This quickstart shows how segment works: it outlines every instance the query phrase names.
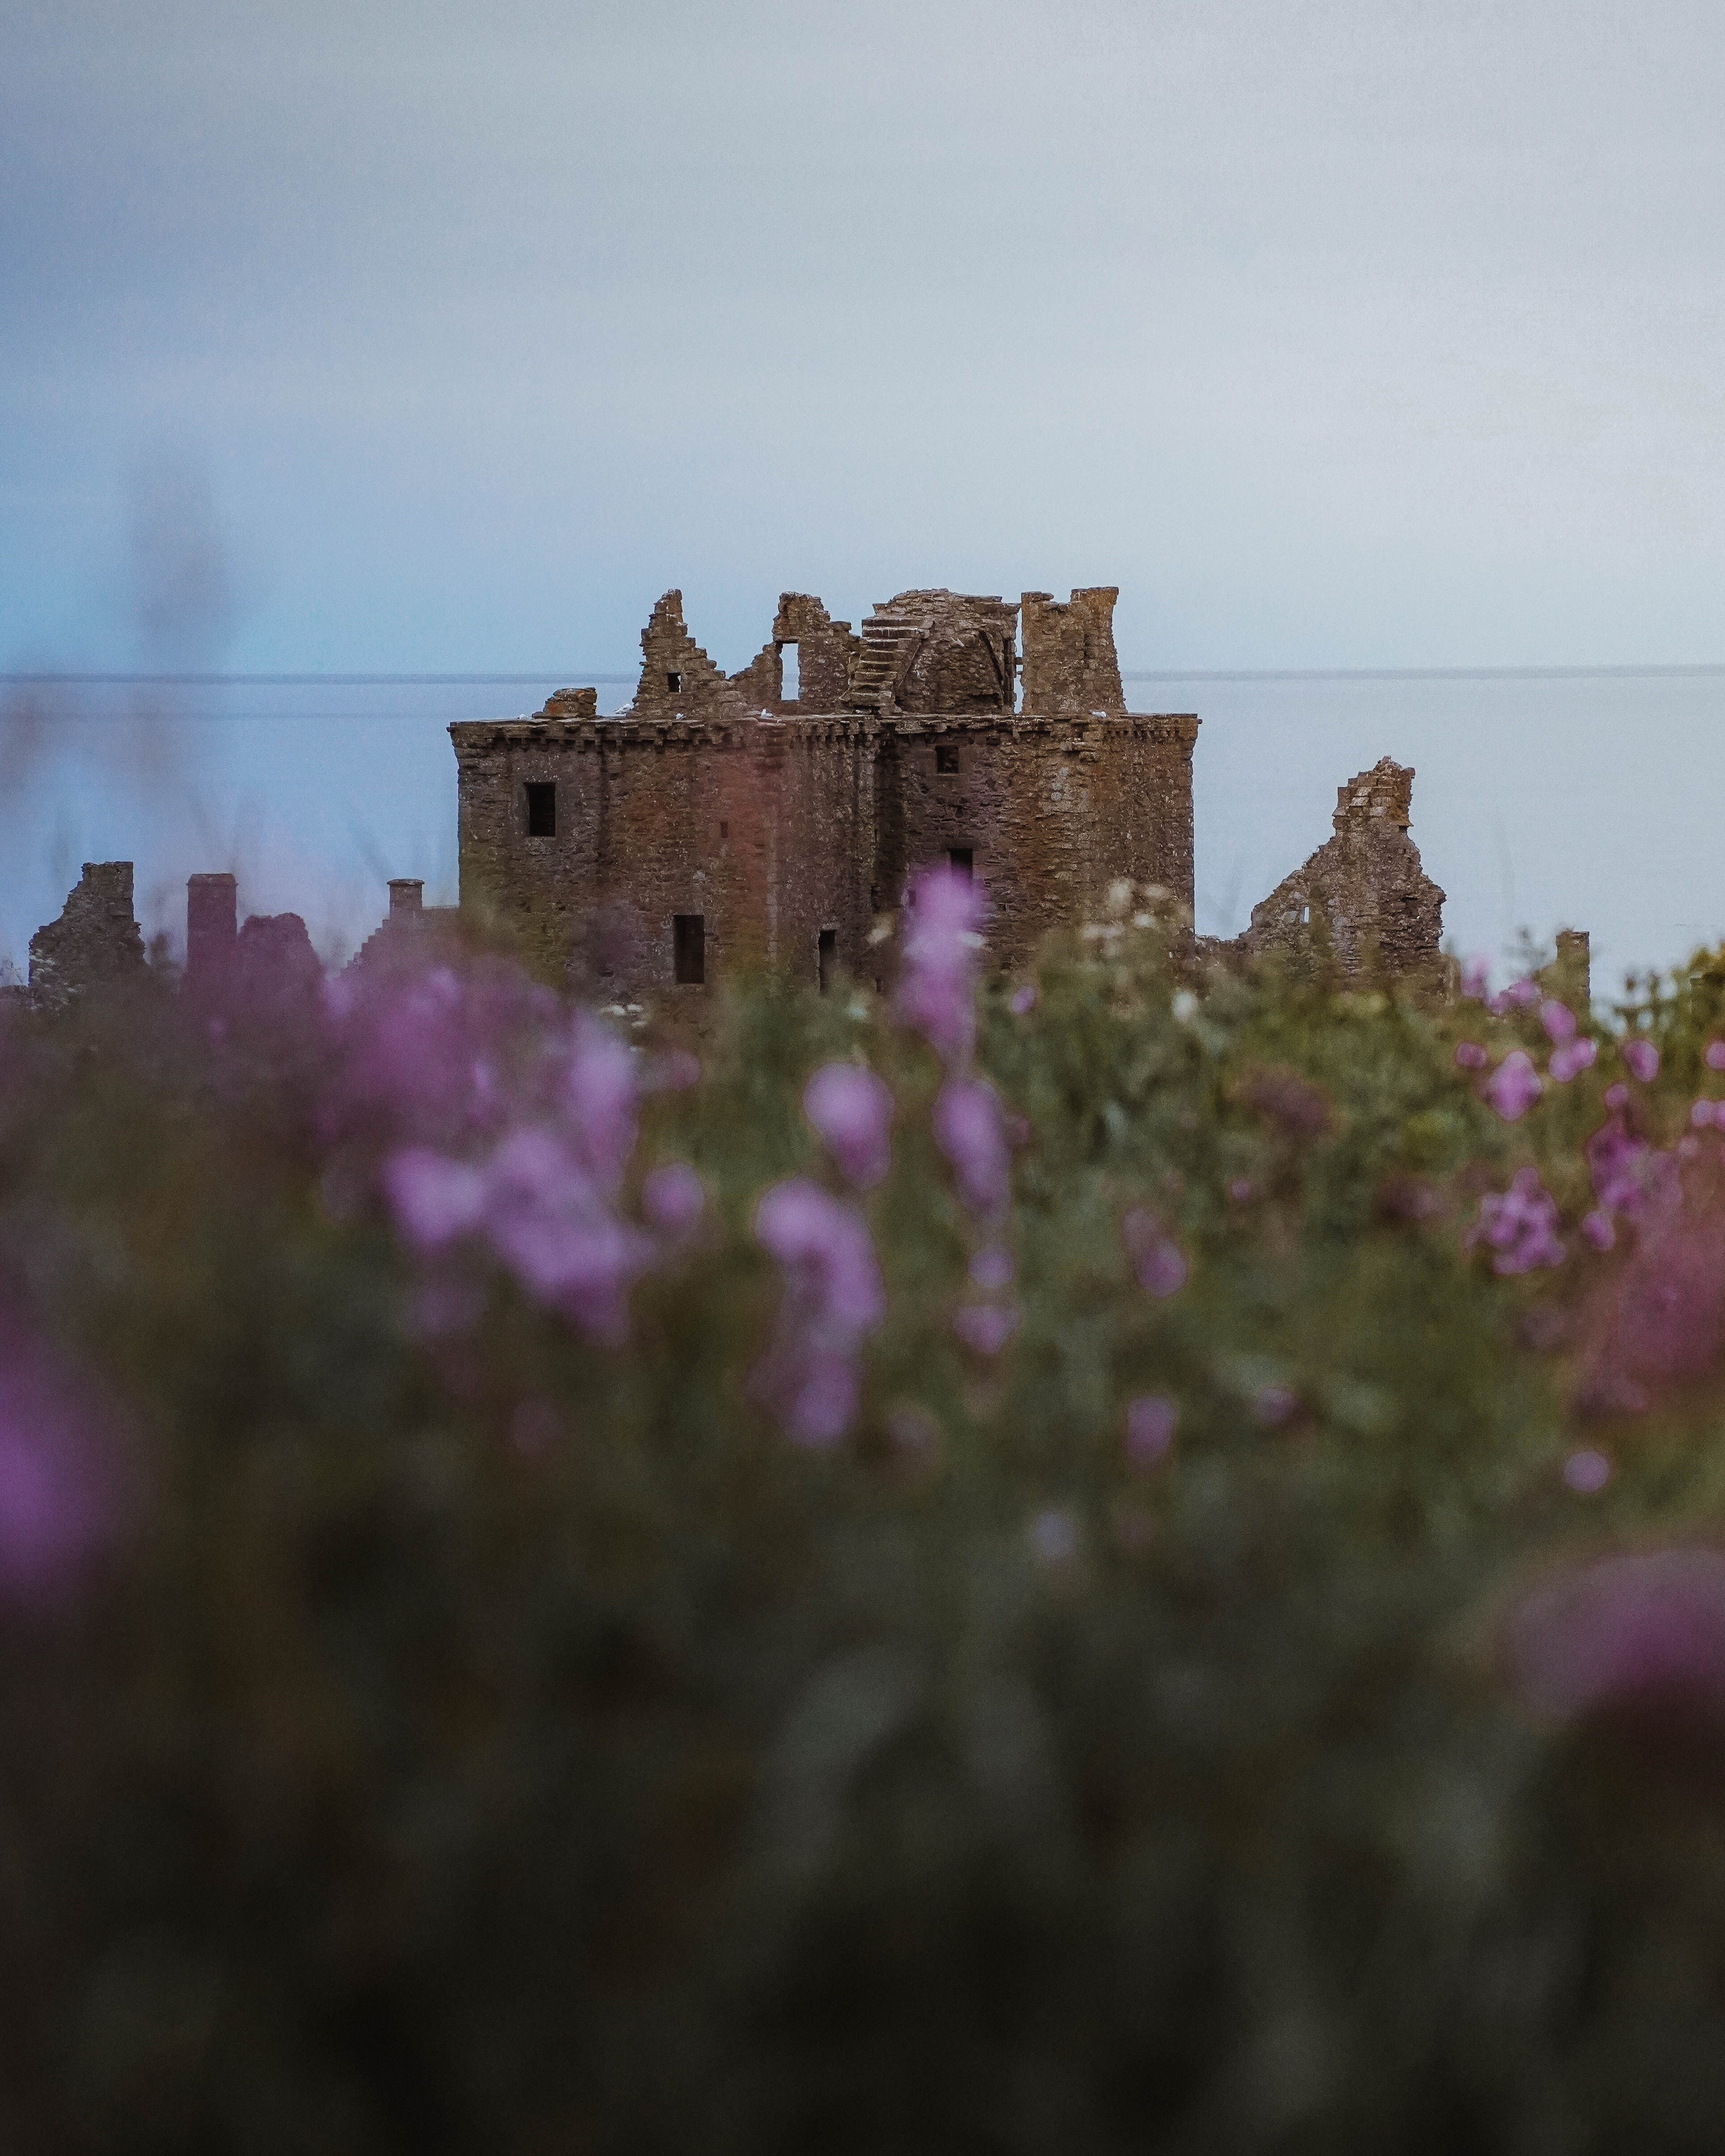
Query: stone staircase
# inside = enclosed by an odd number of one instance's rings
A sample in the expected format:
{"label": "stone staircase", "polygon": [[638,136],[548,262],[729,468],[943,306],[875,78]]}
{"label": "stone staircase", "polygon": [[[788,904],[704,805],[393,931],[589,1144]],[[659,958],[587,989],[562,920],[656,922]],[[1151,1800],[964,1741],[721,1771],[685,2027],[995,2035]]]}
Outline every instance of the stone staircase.
{"label": "stone staircase", "polygon": [[891,614],[878,608],[862,624],[862,650],[852,672],[847,701],[853,708],[880,709],[887,706],[932,627],[932,616],[926,614]]}

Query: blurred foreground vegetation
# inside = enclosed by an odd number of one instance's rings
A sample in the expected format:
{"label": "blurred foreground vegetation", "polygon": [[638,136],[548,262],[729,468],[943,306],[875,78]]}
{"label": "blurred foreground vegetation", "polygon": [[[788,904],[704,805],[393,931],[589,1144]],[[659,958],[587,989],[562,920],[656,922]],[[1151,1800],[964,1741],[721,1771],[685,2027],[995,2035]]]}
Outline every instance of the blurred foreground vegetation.
{"label": "blurred foreground vegetation", "polygon": [[[149,994],[0,1026],[0,2077],[6,2148],[61,2151],[916,2152],[1709,2150],[1725,2142],[1725,1561],[1712,1548],[1725,1496],[1725,1213],[1712,1113],[1725,973],[1707,961],[1598,1019],[1552,990],[1428,1007],[1317,977],[1186,979],[1153,917],[1125,910],[1018,982],[971,991],[963,941],[931,957],[923,1002],[736,993],[692,1058],[648,1023],[629,1048],[484,954],[223,1007]],[[828,1065],[867,1066],[888,1101],[890,1165],[810,1124],[803,1090]]]}

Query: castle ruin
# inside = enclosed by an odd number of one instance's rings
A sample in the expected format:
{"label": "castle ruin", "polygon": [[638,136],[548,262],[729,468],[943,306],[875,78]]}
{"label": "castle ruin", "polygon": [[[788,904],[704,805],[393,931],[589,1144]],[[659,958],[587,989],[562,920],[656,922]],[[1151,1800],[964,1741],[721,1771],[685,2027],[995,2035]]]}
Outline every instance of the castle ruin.
{"label": "castle ruin", "polygon": [[[880,932],[917,865],[944,861],[986,884],[991,961],[1001,971],[1022,967],[1046,933],[1099,915],[1118,882],[1160,889],[1190,917],[1194,895],[1193,757],[1198,717],[1127,711],[1112,634],[1116,587],[1003,598],[910,590],[875,607],[858,634],[807,593],[782,595],[768,640],[745,668],[727,676],[689,633],[675,590],[652,608],[634,701],[620,716],[600,718],[593,686],[559,690],[531,717],[456,722],[449,727],[458,768],[460,916],[505,931],[542,974],[605,1004],[695,1001],[719,980],[754,972],[826,990],[842,977],[881,981],[888,963]],[[1409,831],[1413,772],[1386,758],[1339,789],[1332,837],[1257,906],[1240,937],[1193,939],[1198,962],[1326,953],[1340,971],[1440,985],[1442,892],[1425,874]],[[299,916],[239,920],[232,875],[197,875],[188,887],[186,991],[194,996],[306,980],[317,963]],[[132,911],[131,864],[88,865],[61,917],[32,939],[30,999],[45,1005],[145,965]],[[391,881],[389,916],[352,963],[363,968],[430,949],[453,924],[412,879]]]}

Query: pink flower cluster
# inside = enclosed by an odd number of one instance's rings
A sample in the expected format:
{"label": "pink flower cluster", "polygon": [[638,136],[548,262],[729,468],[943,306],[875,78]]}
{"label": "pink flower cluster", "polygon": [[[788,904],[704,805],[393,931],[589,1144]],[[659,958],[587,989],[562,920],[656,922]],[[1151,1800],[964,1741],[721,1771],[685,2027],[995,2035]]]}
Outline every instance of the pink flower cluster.
{"label": "pink flower cluster", "polygon": [[792,1440],[814,1449],[827,1449],[842,1440],[855,1413],[860,1390],[860,1343],[884,1319],[886,1306],[884,1286],[867,1225],[853,1207],[800,1176],[775,1184],[762,1195],[755,1210],[754,1231],[758,1245],[779,1263],[784,1276],[784,1291],[773,1337],[752,1377],[752,1390],[775,1413]]}
{"label": "pink flower cluster", "polygon": [[828,1147],[844,1176],[857,1188],[870,1188],[884,1180],[891,1168],[891,1132],[896,1106],[891,1089],[875,1074],[856,1064],[836,1062],[822,1065],[808,1081],[802,1100],[806,1119]]}
{"label": "pink flower cluster", "polygon": [[1556,1233],[1559,1213],[1555,1199],[1544,1189],[1536,1168],[1525,1167],[1517,1172],[1507,1193],[1485,1195],[1481,1200],[1478,1220],[1466,1239],[1471,1245],[1482,1241],[1494,1252],[1493,1270],[1501,1275],[1515,1275],[1541,1266],[1556,1266],[1563,1262],[1566,1250]]}
{"label": "pink flower cluster", "polygon": [[954,1168],[960,1199],[968,1211],[984,1224],[997,1224],[1006,1214],[1010,1201],[1010,1154],[999,1098],[986,1080],[948,1078],[936,1099],[931,1120],[936,1142]]}
{"label": "pink flower cluster", "polygon": [[1621,1046],[1620,1051],[1622,1060],[1634,1078],[1642,1084],[1651,1084],[1658,1075],[1661,1060],[1658,1050],[1651,1042],[1640,1036],[1630,1036]]}
{"label": "pink flower cluster", "polygon": [[[510,1116],[485,1065],[486,1082],[470,1097],[485,1097],[484,1122],[502,1122],[495,1140],[459,1154],[424,1143],[397,1147],[382,1164],[383,1188],[400,1234],[422,1255],[436,1256],[465,1238],[483,1243],[536,1301],[567,1317],[590,1337],[615,1344],[627,1335],[629,1291],[660,1253],[654,1235],[620,1216],[616,1203],[636,1140],[638,1103],[634,1062],[628,1048],[589,1014],[583,1013],[548,1045],[527,1106]],[[646,1217],[665,1237],[681,1237],[699,1217],[705,1199],[697,1176],[683,1163],[666,1163],[650,1176],[642,1194]]]}
{"label": "pink flower cluster", "polygon": [[1527,1594],[1510,1614],[1504,1630],[1505,1659],[1515,1687],[1527,1707],[1545,1719],[1564,1723],[1599,1711],[1725,1714],[1725,1554],[1708,1547],[1680,1547],[1605,1558]]}
{"label": "pink flower cluster", "polygon": [[901,973],[896,996],[897,1014],[905,1023],[924,1034],[950,1070],[968,1065],[975,1040],[974,981],[984,911],[983,892],[971,878],[948,866],[934,866],[915,874],[907,890]]}
{"label": "pink flower cluster", "polygon": [[1122,1223],[1122,1239],[1141,1287],[1157,1299],[1170,1298],[1183,1286],[1188,1277],[1188,1264],[1178,1245],[1168,1236],[1157,1215],[1145,1208],[1133,1208],[1126,1214]]}
{"label": "pink flower cluster", "polygon": [[113,1429],[92,1395],[41,1348],[8,1325],[0,1327],[0,1596],[27,1606],[51,1609],[63,1604],[89,1564],[118,1528],[121,1508],[121,1459]]}
{"label": "pink flower cluster", "polygon": [[1512,1051],[1483,1086],[1483,1094],[1498,1115],[1506,1122],[1517,1122],[1541,1096],[1544,1086],[1526,1051],[1517,1049]]}

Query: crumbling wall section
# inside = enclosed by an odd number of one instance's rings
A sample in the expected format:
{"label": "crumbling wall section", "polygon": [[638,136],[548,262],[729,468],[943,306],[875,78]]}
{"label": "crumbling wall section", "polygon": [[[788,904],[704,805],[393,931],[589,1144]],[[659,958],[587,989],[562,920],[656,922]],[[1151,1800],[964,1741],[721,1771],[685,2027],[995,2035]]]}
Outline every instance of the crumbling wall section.
{"label": "crumbling wall section", "polygon": [[1414,771],[1386,757],[1339,788],[1332,837],[1257,906],[1237,947],[1249,956],[1276,952],[1304,959],[1327,942],[1336,963],[1350,977],[1379,973],[1399,978],[1436,981],[1441,974],[1441,909],[1445,894],[1425,875],[1409,830]]}
{"label": "crumbling wall section", "polygon": [[59,920],[37,929],[29,946],[29,988],[32,1003],[40,1009],[61,1009],[85,993],[145,975],[146,960],[143,937],[134,916],[132,862],[84,863],[80,882],[69,893]]}
{"label": "crumbling wall section", "polygon": [[1056,603],[1050,593],[1028,591],[1021,596],[1024,649],[1022,708],[1027,712],[1070,716],[1124,713],[1125,701],[1113,635],[1112,619],[1119,588],[1075,588],[1068,603]]}
{"label": "crumbling wall section", "polygon": [[631,715],[644,719],[740,719],[748,715],[748,707],[721,670],[690,634],[683,619],[681,592],[674,589],[665,593],[655,605],[640,639],[644,659]]}
{"label": "crumbling wall section", "polygon": [[921,716],[1011,712],[1016,695],[1018,608],[1001,599],[933,588],[904,592],[875,607],[862,627],[861,649],[851,670],[848,698],[853,707]]}

